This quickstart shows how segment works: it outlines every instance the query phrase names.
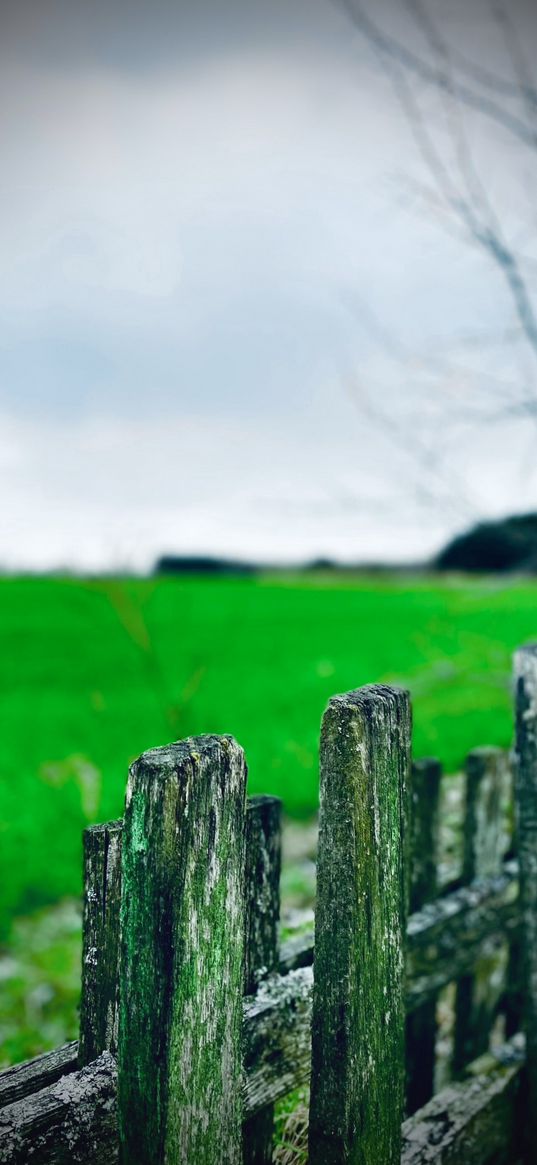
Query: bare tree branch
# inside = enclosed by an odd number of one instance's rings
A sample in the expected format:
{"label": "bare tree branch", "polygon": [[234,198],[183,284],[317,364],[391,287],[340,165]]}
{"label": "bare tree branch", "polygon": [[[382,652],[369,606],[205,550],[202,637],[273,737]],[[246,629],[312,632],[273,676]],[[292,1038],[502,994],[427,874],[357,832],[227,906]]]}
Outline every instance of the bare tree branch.
{"label": "bare tree branch", "polygon": [[[361,31],[368,41],[383,53],[390,56],[415,77],[425,82],[438,91],[448,89],[448,82],[441,68],[428,62],[390,34],[383,31],[368,15],[356,0],[337,0],[338,6],[347,12],[356,27]],[[462,83],[459,88],[459,96],[465,105],[493,121],[507,130],[525,146],[532,150],[537,147],[537,133],[527,126],[526,122],[505,108],[468,85]]]}

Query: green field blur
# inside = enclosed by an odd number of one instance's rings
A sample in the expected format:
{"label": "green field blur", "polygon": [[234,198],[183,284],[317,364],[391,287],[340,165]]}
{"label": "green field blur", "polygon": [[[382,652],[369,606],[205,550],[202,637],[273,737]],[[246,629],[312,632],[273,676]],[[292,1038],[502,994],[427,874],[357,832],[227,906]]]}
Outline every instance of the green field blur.
{"label": "green field blur", "polygon": [[[81,831],[87,823],[117,817],[122,811],[128,763],[144,749],[194,732],[232,732],[244,746],[248,755],[250,791],[279,793],[290,817],[300,820],[315,814],[318,795],[317,753],[320,716],[330,695],[366,682],[396,682],[411,688],[415,715],[415,754],[439,754],[449,772],[458,769],[468,749],[482,743],[511,744],[511,653],[518,644],[537,637],[537,586],[527,581],[311,573],[252,577],[195,577],[89,581],[58,578],[0,579],[2,729],[0,742],[0,1064],[21,1060],[76,1036],[80,974]],[[292,865],[284,872],[283,895],[287,903],[311,901],[311,883]]]}
{"label": "green field blur", "polygon": [[280,794],[289,815],[306,818],[315,812],[318,797],[317,744],[321,714],[330,694],[368,682],[393,682],[409,686],[414,700],[416,754],[439,754],[448,770],[458,768],[468,748],[484,743],[508,745],[511,739],[510,658],[515,645],[537,636],[537,589],[530,581],[466,580],[336,574],[266,575],[257,577],[194,577],[89,581],[59,578],[5,578],[0,581],[2,731],[0,735],[0,929],[5,937],[13,917],[80,891],[81,831],[85,824],[121,815],[128,763],[144,749],[187,735],[206,732],[232,732],[247,750],[250,791]]}

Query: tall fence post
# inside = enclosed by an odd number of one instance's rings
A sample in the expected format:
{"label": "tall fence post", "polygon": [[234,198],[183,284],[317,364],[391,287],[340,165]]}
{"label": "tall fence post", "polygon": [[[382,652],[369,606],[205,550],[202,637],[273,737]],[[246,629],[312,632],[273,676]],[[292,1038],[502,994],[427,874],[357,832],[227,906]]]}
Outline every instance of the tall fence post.
{"label": "tall fence post", "polygon": [[[477,879],[491,877],[500,873],[503,864],[505,834],[502,801],[505,788],[506,755],[500,748],[476,748],[467,757],[465,772],[466,788],[463,845],[463,883],[468,884]],[[492,1027],[502,992],[500,983],[495,985],[491,971],[498,958],[498,938],[494,937],[485,944],[482,956],[471,973],[462,977],[457,984],[455,1015],[453,1069],[456,1074],[488,1049]]]}
{"label": "tall fence post", "polygon": [[122,1165],[238,1165],[242,1162],[241,1047],[244,974],[244,873],[246,769],[242,750],[231,737],[203,736],[147,752],[131,767],[124,816],[118,1103]]}
{"label": "tall fence post", "polygon": [[84,890],[82,969],[82,983],[80,1016],[79,1067],[92,1063],[105,1049],[115,1055],[117,1050],[119,974],[119,931],[121,888],[121,855],[122,821],[87,828],[83,833]]}
{"label": "tall fence post", "polygon": [[533,1161],[537,1142],[537,643],[521,648],[515,655],[516,709],[516,737],[515,782],[517,818],[517,844],[520,874],[522,978],[524,1024],[526,1035],[526,1055],[528,1088],[526,1112],[527,1120],[526,1137],[528,1162]]}
{"label": "tall fence post", "polygon": [[[442,766],[436,758],[425,758],[415,762],[412,767],[410,842],[410,913],[415,912],[437,897],[438,889],[439,803]],[[423,1106],[433,1094],[434,1082],[436,1035],[436,998],[432,998],[408,1016],[406,1022],[406,1065],[407,1073],[406,1096],[406,1111],[409,1116]]]}
{"label": "tall fence post", "polygon": [[323,719],[321,739],[321,792],[312,1031],[312,1073],[309,1134],[309,1165],[399,1165],[405,1080],[403,975],[404,971],[405,884],[403,828],[406,822],[410,752],[410,707],[407,693],[383,686],[371,686],[331,699]]}

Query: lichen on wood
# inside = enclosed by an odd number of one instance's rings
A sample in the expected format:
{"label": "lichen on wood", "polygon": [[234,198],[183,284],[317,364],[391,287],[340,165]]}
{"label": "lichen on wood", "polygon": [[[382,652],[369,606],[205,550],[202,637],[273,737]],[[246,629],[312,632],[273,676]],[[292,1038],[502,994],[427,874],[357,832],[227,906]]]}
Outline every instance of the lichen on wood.
{"label": "lichen on wood", "polygon": [[[410,878],[410,909],[413,913],[437,897],[438,889],[439,829],[439,806],[442,769],[440,762],[434,758],[423,758],[412,765],[411,787],[410,852],[409,856]],[[437,996],[433,996],[407,1016],[405,1033],[406,1053],[406,1112],[411,1114],[424,1105],[433,1094],[435,1062]]]}
{"label": "lichen on wood", "polygon": [[[246,915],[245,994],[253,994],[267,977],[277,971],[279,955],[280,882],[281,864],[281,800],[271,796],[257,796],[248,799],[246,822]],[[245,1122],[243,1128],[244,1165],[268,1165],[272,1160],[274,1125],[274,1106],[270,1104]]]}
{"label": "lichen on wood", "polygon": [[412,1011],[433,993],[471,969],[479,958],[484,941],[494,936],[514,937],[518,933],[520,918],[518,895],[518,864],[514,861],[505,862],[500,874],[495,877],[476,881],[428,904],[410,917],[407,929],[407,1010]]}
{"label": "lichen on wood", "polygon": [[403,986],[406,895],[402,831],[406,821],[410,756],[410,710],[408,693],[382,686],[371,686],[331,699],[323,719],[321,738],[321,789],[312,1032],[312,1069],[309,1140],[310,1165],[398,1165],[404,1088],[404,1013]]}
{"label": "lichen on wood", "polygon": [[463,1082],[452,1083],[431,1099],[428,1104],[403,1123],[401,1165],[512,1165],[519,1160],[520,1142],[520,1112],[519,1105],[524,1054],[514,1042],[498,1050],[497,1055],[484,1058],[469,1067],[470,1078]]}
{"label": "lichen on wood", "polygon": [[[470,883],[475,880],[494,876],[501,872],[506,841],[503,817],[503,800],[508,762],[506,752],[497,748],[480,748],[472,751],[467,758],[465,769],[466,786],[463,845],[463,881]],[[502,936],[495,936],[485,940],[478,960],[470,973],[459,980],[456,994],[453,1069],[456,1075],[470,1062],[487,1050],[502,988],[493,973],[501,956]]]}
{"label": "lichen on wood", "polygon": [[527,1161],[531,1160],[537,1144],[537,643],[518,650],[515,657],[516,705],[516,738],[515,781],[517,816],[517,845],[520,873],[521,937],[524,1021],[527,1045],[528,1108],[527,1131]]}
{"label": "lichen on wood", "polygon": [[117,821],[85,829],[83,837],[84,869],[84,890],[81,1003],[80,1016],[79,1063],[81,1067],[96,1059],[102,1051],[107,1050],[116,1055],[119,1011],[119,938],[120,922],[122,821]]}
{"label": "lichen on wood", "polygon": [[78,1041],[72,1041],[59,1048],[35,1057],[31,1060],[14,1065],[0,1072],[0,1108],[24,1098],[54,1083],[63,1076],[76,1070],[78,1063]]}
{"label": "lichen on wood", "polygon": [[124,818],[119,1058],[119,1120],[123,1165],[238,1165],[242,1158],[241,1057],[242,998],[244,977],[244,866],[246,769],[242,750],[231,737],[204,736],[146,752],[130,769]]}
{"label": "lichen on wood", "polygon": [[81,1070],[62,1077],[53,1084],[0,1110],[0,1165],[26,1165],[30,1162],[40,1165],[110,1165],[117,1160],[118,1147],[116,1105],[117,1074],[115,1060],[106,1052],[95,1061]]}
{"label": "lichen on wood", "polygon": [[252,1113],[279,1099],[309,1077],[311,1057],[311,1020],[313,977],[312,967],[292,971],[288,975],[270,977],[260,985],[256,996],[246,999],[244,1023],[245,1113]]}

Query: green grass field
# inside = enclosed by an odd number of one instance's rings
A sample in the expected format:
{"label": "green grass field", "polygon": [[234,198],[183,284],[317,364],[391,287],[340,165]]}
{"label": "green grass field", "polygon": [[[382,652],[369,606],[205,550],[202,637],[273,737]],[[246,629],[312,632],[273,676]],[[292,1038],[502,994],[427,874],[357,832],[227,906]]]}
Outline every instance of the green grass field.
{"label": "green grass field", "polygon": [[81,830],[86,823],[121,815],[128,764],[141,750],[181,736],[209,731],[233,733],[245,747],[249,763],[251,791],[279,793],[289,814],[303,818],[315,812],[317,801],[317,742],[320,717],[329,695],[371,680],[408,684],[414,697],[416,754],[438,753],[449,770],[458,767],[469,748],[481,743],[509,744],[511,736],[510,657],[514,646],[537,635],[537,588],[529,582],[469,581],[379,576],[265,576],[260,577],[85,581],[59,578],[7,578],[0,581],[2,731],[0,737],[0,927],[5,936],[13,917],[80,890]]}
{"label": "green grass field", "polygon": [[[81,830],[86,823],[114,817],[122,812],[127,765],[142,749],[188,734],[210,731],[235,733],[248,752],[251,791],[279,793],[294,818],[311,817],[317,806],[317,745],[320,716],[330,694],[370,681],[393,681],[410,686],[415,701],[415,752],[440,754],[448,771],[458,767],[469,748],[481,743],[511,743],[510,655],[517,644],[537,636],[537,587],[527,582],[334,575],[268,576],[257,578],[195,578],[136,581],[87,581],[52,578],[0,579],[2,731],[0,735],[0,932],[0,1064],[21,1060],[76,1036],[79,987]],[[299,869],[287,869],[283,891],[289,903],[305,894]]]}

